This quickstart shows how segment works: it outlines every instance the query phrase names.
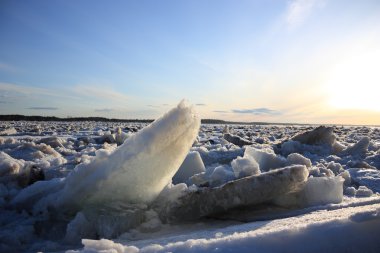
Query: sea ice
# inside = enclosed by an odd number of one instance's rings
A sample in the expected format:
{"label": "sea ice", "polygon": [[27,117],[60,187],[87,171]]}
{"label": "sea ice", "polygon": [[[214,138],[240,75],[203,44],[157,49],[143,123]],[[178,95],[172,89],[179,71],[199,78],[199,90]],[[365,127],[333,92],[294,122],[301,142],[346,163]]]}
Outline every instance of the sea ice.
{"label": "sea ice", "polygon": [[17,134],[17,130],[13,127],[9,128],[8,128],[4,130],[0,131],[0,135],[13,135]]}
{"label": "sea ice", "polygon": [[335,177],[309,177],[301,190],[297,192],[284,195],[280,195],[275,199],[274,203],[280,206],[289,207],[303,207],[319,205],[334,203],[341,203],[343,199],[343,183],[344,181],[342,177],[339,176]]}
{"label": "sea ice", "polygon": [[240,147],[247,145],[251,145],[253,143],[245,139],[240,137],[240,136],[229,134],[231,133],[225,133],[223,136],[225,140],[234,144]]}
{"label": "sea ice", "polygon": [[[151,124],[129,138],[113,152],[105,151],[98,151],[95,158],[88,163],[83,163],[77,166],[74,171],[69,174],[65,180],[63,189],[40,200],[35,209],[40,210],[50,206],[54,207],[61,212],[65,210],[75,212],[86,206],[100,206],[114,202],[135,203],[148,203],[155,199],[164,187],[169,183],[188,153],[199,130],[200,122],[192,107],[182,101],[179,105]],[[22,191],[33,191],[33,188],[27,188]]]}
{"label": "sea ice", "polygon": [[214,169],[210,176],[209,181],[211,187],[214,187],[219,186],[225,183],[234,179],[235,179],[234,173],[232,171],[230,166],[226,165],[221,165],[214,168]]}
{"label": "sea ice", "polygon": [[268,171],[272,169],[275,169],[285,167],[286,163],[286,159],[284,157],[276,155],[273,150],[268,148],[264,149],[258,149],[251,147],[246,147],[245,154],[244,152],[244,157],[252,157],[259,165],[260,170],[263,171]]}
{"label": "sea ice", "polygon": [[358,184],[359,185],[365,186],[375,192],[376,192],[380,193],[380,171],[378,170],[370,169],[356,168],[352,168],[347,171],[350,173],[352,181]]}
{"label": "sea ice", "polygon": [[370,189],[369,189],[365,186],[359,186],[356,192],[355,196],[358,197],[369,197],[373,195],[373,191]]}
{"label": "sea ice", "polygon": [[199,152],[195,151],[191,151],[186,157],[182,164],[173,178],[173,182],[174,184],[183,183],[188,183],[188,179],[192,176],[199,173],[204,172],[206,170]]}
{"label": "sea ice", "polygon": [[291,153],[293,154],[289,154],[286,159],[286,164],[289,165],[299,164],[300,165],[304,165],[309,168],[311,168],[312,164],[311,160],[307,158],[306,158],[300,154],[296,153]]}
{"label": "sea ice", "polygon": [[285,155],[292,153],[297,153],[308,152],[320,154],[336,154],[341,152],[346,148],[343,144],[337,141],[335,134],[333,132],[334,128],[330,127],[321,126],[312,130],[303,132],[298,134],[294,136],[289,140],[283,142],[280,146],[280,152]]}
{"label": "sea ice", "polygon": [[240,178],[253,175],[259,174],[260,172],[259,164],[250,156],[246,156],[242,157],[238,157],[231,162],[231,165],[234,172],[236,178]]}
{"label": "sea ice", "polygon": [[344,181],[342,177],[338,176],[336,177],[310,177],[307,181],[305,187],[303,191],[306,205],[309,206],[325,204],[334,203],[338,203],[342,202],[343,196],[343,183]]}
{"label": "sea ice", "polygon": [[370,140],[367,136],[360,139],[360,141],[353,145],[348,147],[341,152],[341,155],[352,155],[354,156],[363,155],[368,151],[369,143],[370,145]]}
{"label": "sea ice", "polygon": [[6,184],[14,181],[17,180],[20,175],[20,173],[22,173],[25,166],[23,165],[25,165],[24,161],[15,159],[3,152],[0,152],[0,183],[4,183]]}
{"label": "sea ice", "polygon": [[161,212],[161,218],[164,220],[195,220],[199,218],[217,213],[221,213],[236,207],[247,206],[267,202],[282,194],[298,191],[308,178],[308,169],[303,165],[294,165],[284,168],[275,170],[257,175],[246,177],[229,182],[219,187],[211,188],[210,187],[200,188],[194,191],[190,191],[174,202],[168,202],[164,212]]}

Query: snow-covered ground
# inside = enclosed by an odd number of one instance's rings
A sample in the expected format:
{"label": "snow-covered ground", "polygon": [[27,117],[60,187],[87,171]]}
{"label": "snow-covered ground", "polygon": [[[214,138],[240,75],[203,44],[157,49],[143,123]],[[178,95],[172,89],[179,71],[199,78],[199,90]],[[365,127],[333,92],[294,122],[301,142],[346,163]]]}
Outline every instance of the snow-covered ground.
{"label": "snow-covered ground", "polygon": [[103,122],[0,122],[0,252],[54,252],[58,251],[91,252],[330,252],[380,252],[380,129],[375,127],[334,126],[330,127],[308,126],[244,125],[200,125],[199,119],[191,106],[182,103],[152,124]]}

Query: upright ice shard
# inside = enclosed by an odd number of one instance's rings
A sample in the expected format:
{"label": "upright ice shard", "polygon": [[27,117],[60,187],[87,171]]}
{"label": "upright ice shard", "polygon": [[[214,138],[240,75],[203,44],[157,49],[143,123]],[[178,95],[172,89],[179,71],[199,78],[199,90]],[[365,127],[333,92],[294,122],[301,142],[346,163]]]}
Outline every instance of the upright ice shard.
{"label": "upright ice shard", "polygon": [[[112,203],[148,203],[155,199],[165,186],[169,183],[188,153],[198,133],[200,125],[200,120],[194,111],[193,107],[182,101],[179,105],[140,131],[129,138],[113,152],[102,151],[97,153],[95,158],[89,163],[79,165],[69,174],[60,190],[40,200],[33,209],[37,211],[44,210],[49,206],[61,211],[68,211],[73,213],[87,206],[97,206],[112,205]],[[15,204],[21,205],[22,199],[16,199]]]}
{"label": "upright ice shard", "polygon": [[200,125],[200,120],[195,113],[192,107],[182,101],[179,105],[136,134],[132,136],[128,139],[114,152],[104,157],[97,158],[89,164],[84,164],[77,167],[75,171],[68,176],[64,189],[60,193],[55,206],[70,205],[74,205],[99,204],[111,201],[121,201],[129,203],[147,203],[153,200],[170,181],[184,160],[190,149],[198,133]]}

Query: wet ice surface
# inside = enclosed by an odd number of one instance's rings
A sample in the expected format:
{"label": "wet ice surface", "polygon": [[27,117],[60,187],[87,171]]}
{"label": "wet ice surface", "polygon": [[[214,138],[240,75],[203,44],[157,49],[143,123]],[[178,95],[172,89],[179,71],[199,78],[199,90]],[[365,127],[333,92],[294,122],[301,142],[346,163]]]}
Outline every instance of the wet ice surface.
{"label": "wet ice surface", "polygon": [[[153,133],[139,134],[145,138],[134,138],[148,124],[101,122],[0,122],[0,251],[14,252],[27,251],[59,251],[73,249],[95,250],[113,249],[117,252],[172,252],[243,251],[281,251],[283,246],[294,252],[306,251],[309,244],[309,251],[350,249],[354,251],[365,248],[367,252],[379,250],[379,243],[370,236],[379,232],[380,219],[379,215],[380,145],[380,129],[375,127],[359,127],[337,126],[329,128],[314,126],[237,125],[202,125],[194,142],[176,124],[160,128],[167,137],[154,139]],[[121,158],[106,161],[130,138],[135,140],[139,156],[146,160],[144,173],[137,173],[133,181],[140,180],[132,197],[124,192],[123,182],[129,180],[117,174],[107,174],[104,178],[87,180],[85,185],[81,177],[67,180],[74,169],[88,175],[118,162]],[[220,208],[222,199],[216,194],[214,199],[198,200],[193,197],[212,189],[238,196],[245,182],[261,182],[268,179],[271,173],[290,173],[289,167],[308,172],[308,178],[299,177],[300,186],[287,176],[282,179],[276,177],[286,190],[279,192],[278,184],[273,180],[258,189],[261,194],[267,194],[265,200],[253,204],[242,197],[229,197],[230,203],[223,203],[223,210],[205,209],[195,211],[182,209],[192,203],[201,207],[203,202]],[[154,175],[154,166],[165,168],[165,162],[176,167],[175,172],[166,172],[171,178],[180,166],[173,154],[190,140],[190,144],[180,158],[184,163],[174,177],[174,183],[165,187],[157,198],[157,190],[167,183],[166,179],[151,192],[149,183],[154,179],[161,180],[160,174]],[[323,240],[325,230],[335,230],[331,235],[334,241],[341,242],[331,246],[328,242],[317,244],[311,242]],[[360,233],[360,237],[350,243],[341,238],[352,237]],[[130,162],[137,172],[141,162],[137,159]],[[287,244],[273,237],[285,237],[290,234]],[[177,123],[187,125],[191,120],[185,117]],[[182,213],[173,219],[168,214]],[[178,115],[161,124],[173,122]],[[91,239],[109,238],[109,240],[82,240]],[[168,145],[161,144],[172,137]],[[246,193],[255,197],[256,191]],[[268,193],[269,187],[278,190]],[[226,188],[230,183],[233,193]],[[117,184],[112,186],[112,176]],[[166,150],[160,153],[155,148]],[[79,187],[77,193],[72,189]]]}

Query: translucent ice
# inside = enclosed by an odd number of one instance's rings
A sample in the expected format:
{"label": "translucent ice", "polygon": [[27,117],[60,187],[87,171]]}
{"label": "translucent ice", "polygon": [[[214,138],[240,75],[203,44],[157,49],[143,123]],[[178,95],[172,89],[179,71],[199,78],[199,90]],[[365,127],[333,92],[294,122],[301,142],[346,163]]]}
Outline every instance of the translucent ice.
{"label": "translucent ice", "polygon": [[188,154],[177,172],[173,178],[173,183],[175,184],[182,183],[186,183],[190,177],[194,175],[205,171],[206,170],[199,152],[195,151],[193,151]]}
{"label": "translucent ice", "polygon": [[338,176],[336,177],[313,177],[309,178],[305,186],[304,191],[305,201],[308,206],[324,204],[333,203],[338,203],[342,202],[343,196],[343,183],[344,181],[342,177]]}
{"label": "translucent ice", "polygon": [[273,150],[268,148],[266,149],[258,149],[251,147],[247,147],[244,154],[244,157],[252,157],[259,165],[260,170],[263,171],[268,171],[272,169],[276,169],[278,168],[285,167],[286,163],[286,159],[283,157],[276,155]]}
{"label": "translucent ice", "polygon": [[94,206],[120,202],[127,203],[148,203],[155,199],[165,186],[169,183],[188,153],[197,135],[200,125],[200,121],[193,108],[182,101],[179,105],[151,124],[129,138],[113,152],[103,150],[96,153],[96,157],[88,163],[83,163],[77,166],[73,172],[66,178],[63,189],[42,199],[35,208],[44,210],[46,206],[52,206],[60,210],[77,211],[86,206]]}

